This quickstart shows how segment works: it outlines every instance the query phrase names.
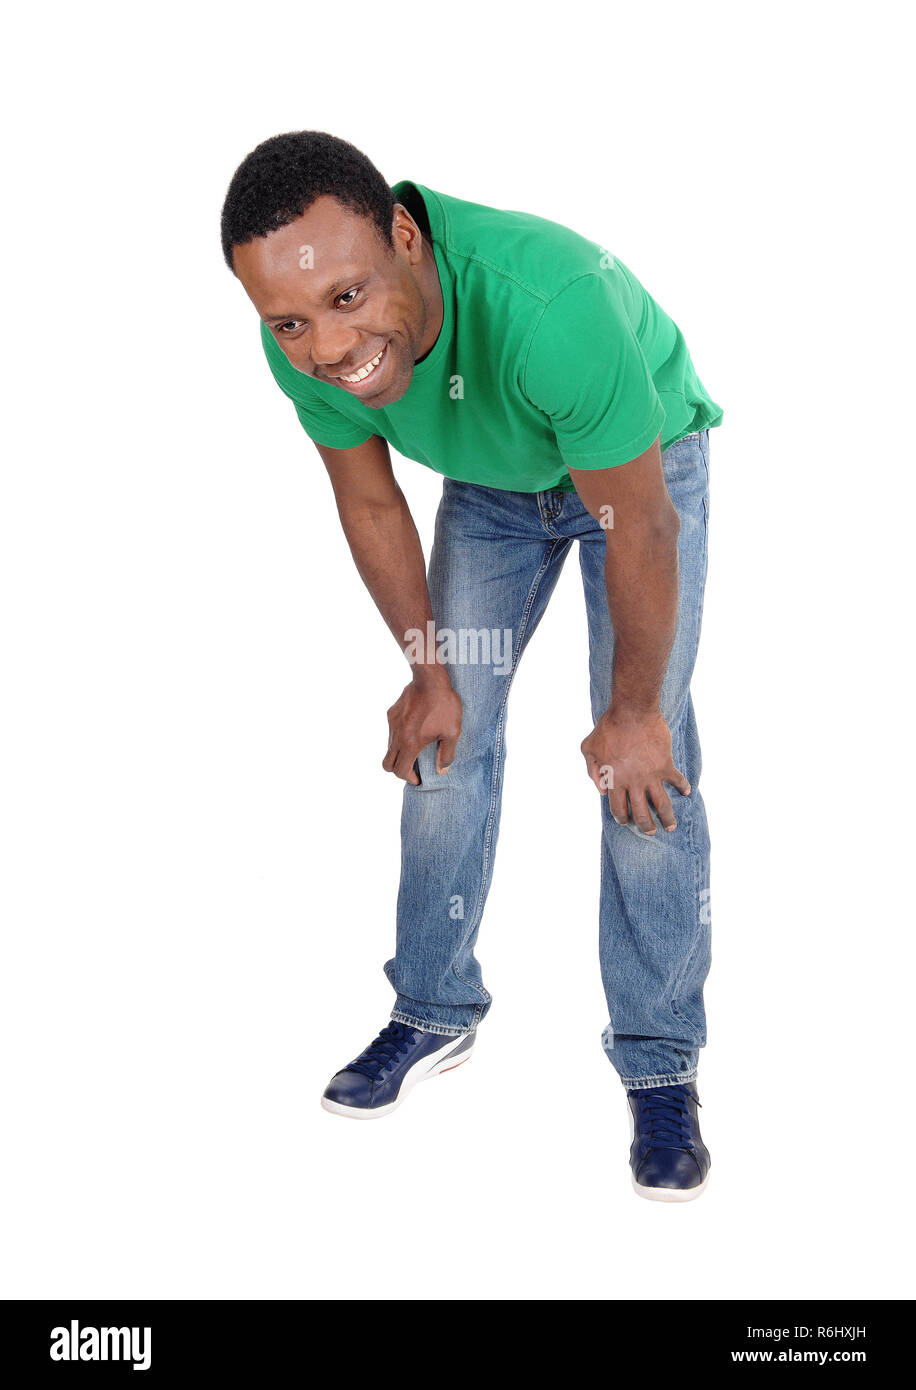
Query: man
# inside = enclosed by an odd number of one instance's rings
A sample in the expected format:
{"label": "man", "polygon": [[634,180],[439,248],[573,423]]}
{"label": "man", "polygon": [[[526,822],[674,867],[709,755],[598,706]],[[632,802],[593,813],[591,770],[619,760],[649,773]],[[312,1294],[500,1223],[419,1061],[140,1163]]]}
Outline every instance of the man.
{"label": "man", "polygon": [[[231,180],[222,213],[223,254],[259,313],[266,359],[328,469],[342,525],[361,577],[413,667],[411,681],[388,712],[390,736],[382,766],[405,782],[395,956],[384,967],[397,998],[388,1023],[365,1050],[331,1080],[321,1102],[333,1114],[366,1119],[391,1113],[415,1083],[466,1061],[491,1001],[473,951],[492,873],[500,813],[506,707],[513,672],[546,607],[572,542],[578,540],[588,617],[593,729],[580,746],[602,796],[600,963],[610,1014],[602,1045],[626,1087],[634,1130],[630,1159],[636,1191],[653,1200],[684,1201],[704,1191],[710,1163],[697,1120],[696,1068],[706,1032],[702,990],[709,963],[707,825],[699,790],[700,753],[689,688],[699,634],[706,565],[709,432],[724,416],[697,377],[681,332],[625,265],[603,248],[555,222],[459,200],[407,180],[390,187],[364,154],[333,136],[308,130],[268,139],[247,156]],[[392,472],[388,445],[445,476],[428,576],[415,525]]]}

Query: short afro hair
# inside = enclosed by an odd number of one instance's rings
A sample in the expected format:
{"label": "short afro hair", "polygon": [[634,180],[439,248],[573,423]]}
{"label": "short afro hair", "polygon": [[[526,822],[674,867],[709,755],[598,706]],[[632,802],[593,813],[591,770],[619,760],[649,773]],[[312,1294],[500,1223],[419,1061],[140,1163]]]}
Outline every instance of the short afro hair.
{"label": "short afro hair", "polygon": [[262,142],[247,155],[234,174],[225,198],[221,218],[222,251],[227,264],[233,272],[232,251],[235,246],[265,235],[299,218],[319,196],[330,195],[374,223],[384,244],[393,248],[392,228],[394,205],[393,191],[370,160],[352,144],[324,132],[298,131],[275,136]]}

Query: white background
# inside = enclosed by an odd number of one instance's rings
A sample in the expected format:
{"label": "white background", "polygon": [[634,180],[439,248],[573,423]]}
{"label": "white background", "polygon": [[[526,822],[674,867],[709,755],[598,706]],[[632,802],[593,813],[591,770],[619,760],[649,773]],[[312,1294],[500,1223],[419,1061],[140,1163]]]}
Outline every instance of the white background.
{"label": "white background", "polygon": [[[2,1294],[7,1297],[688,1299],[912,1295],[912,801],[910,603],[913,335],[906,40],[903,5],[779,4],[387,7],[49,5],[7,26],[3,566]],[[322,464],[265,367],[254,310],[220,258],[219,209],[234,168],[260,139],[305,127],[350,138],[393,180],[411,177],[456,196],[561,220],[621,256],[684,331],[699,374],[726,417],[711,435],[711,563],[696,693],[713,847],[714,962],[707,989],[710,1041],[700,1060],[704,1130],[715,1164],[706,1197],[682,1208],[638,1201],[630,1189],[625,1096],[599,1045],[606,1014],[597,965],[598,803],[578,748],[589,729],[585,621],[575,553],[513,687],[501,843],[478,951],[494,1003],[471,1064],[416,1092],[398,1114],[377,1124],[346,1124],[319,1109],[322,1087],[384,1024],[393,998],[380,968],[393,946],[401,784],[381,771],[388,708],[408,670],[351,565]],[[441,480],[399,458],[395,467],[428,547]]]}

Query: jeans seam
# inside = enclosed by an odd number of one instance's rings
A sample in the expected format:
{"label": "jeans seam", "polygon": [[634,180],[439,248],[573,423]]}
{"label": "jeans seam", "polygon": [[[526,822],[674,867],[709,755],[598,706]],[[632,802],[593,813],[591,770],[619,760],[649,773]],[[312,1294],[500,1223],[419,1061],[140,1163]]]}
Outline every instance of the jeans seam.
{"label": "jeans seam", "polygon": [[686,1072],[676,1074],[672,1073],[659,1074],[642,1077],[621,1077],[622,1084],[632,1089],[652,1089],[659,1086],[668,1085],[684,1084],[697,1079],[697,1068],[696,1067]]}
{"label": "jeans seam", "polygon": [[[500,706],[497,718],[490,800],[485,827],[481,884],[478,898],[470,924],[459,946],[459,954],[464,951],[468,941],[479,927],[483,912],[492,860],[491,850],[493,825],[498,798],[499,780],[502,764],[503,736],[508,699],[517,669],[524,642],[531,611],[541,582],[548,569],[558,548],[568,543],[558,536],[553,542],[530,586],[520,621],[518,638],[513,653],[512,668]],[[490,994],[460,974],[455,963],[451,968],[458,979],[485,994],[487,1004],[491,999]]]}
{"label": "jeans seam", "polygon": [[693,843],[691,817],[690,832],[691,846],[690,851],[694,866],[694,895],[695,927],[692,941],[679,973],[672,987],[671,1009],[677,1020],[689,1027],[689,1022],[677,1007],[677,997],[686,979],[702,938],[702,926],[700,907],[700,856],[696,853]]}
{"label": "jeans seam", "polygon": [[421,1031],[429,1032],[444,1036],[462,1036],[475,1029],[479,1020],[475,1017],[474,1023],[470,1027],[456,1030],[444,1028],[446,1026],[412,1018],[394,1009],[390,1015],[391,1020],[416,1028]]}
{"label": "jeans seam", "polygon": [[708,572],[708,544],[710,483],[709,470],[709,442],[707,430],[700,442],[701,453],[703,458],[706,477],[703,499],[704,525],[704,554],[703,577],[704,588]]}
{"label": "jeans seam", "polygon": [[[679,1022],[691,1028],[689,1021],[677,1007],[677,997],[686,979],[702,938],[702,926],[700,903],[701,875],[701,855],[696,847],[694,810],[687,798],[686,815],[679,815],[679,823],[683,825],[686,833],[687,849],[693,864],[693,892],[694,928],[691,943],[685,955],[680,971],[672,983],[670,1005],[672,1013]],[[676,766],[683,767],[683,717],[677,722],[676,745]]]}
{"label": "jeans seam", "polygon": [[563,509],[563,498],[554,512],[546,510],[543,500],[545,492],[537,493],[537,501],[539,516],[542,527],[546,533],[556,540],[564,539],[556,530],[553,524],[559,517]]}
{"label": "jeans seam", "polygon": [[[670,1005],[672,1013],[679,1022],[689,1026],[689,1022],[677,1007],[676,999],[687,977],[703,936],[700,909],[700,878],[701,856],[697,850],[693,810],[688,797],[685,812],[678,815],[679,822],[684,825],[687,850],[693,861],[693,895],[694,929],[692,940],[676,978],[672,983]],[[704,492],[703,561],[699,603],[691,612],[692,629],[690,638],[692,651],[698,650],[702,627],[705,588],[707,547],[706,500],[709,485],[707,460],[701,431],[698,435],[698,447],[704,474]],[[688,689],[683,705],[676,713],[674,747],[677,766],[683,767],[684,739],[684,719],[690,698]]]}

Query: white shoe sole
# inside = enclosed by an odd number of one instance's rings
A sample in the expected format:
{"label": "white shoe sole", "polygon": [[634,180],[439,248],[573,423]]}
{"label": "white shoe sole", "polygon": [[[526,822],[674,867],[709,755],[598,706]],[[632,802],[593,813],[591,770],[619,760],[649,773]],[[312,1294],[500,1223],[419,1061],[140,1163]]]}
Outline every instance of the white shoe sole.
{"label": "white shoe sole", "polygon": [[[641,1197],[648,1200],[675,1203],[687,1202],[695,1199],[702,1195],[708,1184],[710,1174],[708,1171],[706,1178],[694,1188],[684,1189],[655,1187],[639,1184],[631,1168],[631,1179],[634,1190]],[[631,1145],[635,1136],[635,1125],[632,1112],[627,1102]]]}
{"label": "white shoe sole", "polygon": [[652,1201],[671,1202],[687,1202],[698,1198],[705,1190],[709,1180],[709,1174],[697,1187],[686,1189],[678,1189],[646,1186],[638,1183],[631,1171],[631,1176],[634,1189],[639,1196]]}
{"label": "white shoe sole", "polygon": [[[450,1035],[445,1044],[438,1052],[432,1053],[415,1065],[403,1080],[397,1099],[390,1104],[372,1109],[345,1105],[322,1096],[321,1105],[328,1112],[342,1117],[359,1120],[370,1120],[390,1114],[401,1105],[413,1087],[423,1081],[458,1067],[471,1058],[474,1048],[474,1043],[454,1061],[450,1053],[467,1035]],[[424,1069],[424,1063],[430,1063],[429,1067]]]}

